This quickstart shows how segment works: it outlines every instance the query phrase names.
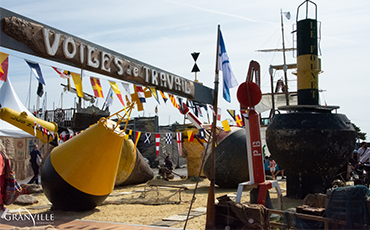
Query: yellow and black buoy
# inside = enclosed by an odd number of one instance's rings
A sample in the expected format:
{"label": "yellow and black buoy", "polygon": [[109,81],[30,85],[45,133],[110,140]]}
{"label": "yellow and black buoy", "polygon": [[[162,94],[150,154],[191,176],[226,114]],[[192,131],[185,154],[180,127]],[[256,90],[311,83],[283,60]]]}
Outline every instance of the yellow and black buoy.
{"label": "yellow and black buoy", "polygon": [[68,211],[83,211],[90,210],[101,204],[112,191],[114,187],[124,136],[123,134],[108,128],[106,121],[103,119],[68,141],[53,149],[44,163],[41,174],[42,180],[42,185],[45,195],[53,205],[53,208]]}

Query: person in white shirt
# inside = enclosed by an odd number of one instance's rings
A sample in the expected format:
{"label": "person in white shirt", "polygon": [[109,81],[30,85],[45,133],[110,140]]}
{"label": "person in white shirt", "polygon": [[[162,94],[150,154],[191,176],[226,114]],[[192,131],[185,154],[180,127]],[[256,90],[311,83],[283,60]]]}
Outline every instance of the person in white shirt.
{"label": "person in white shirt", "polygon": [[370,163],[370,148],[367,147],[367,143],[366,142],[362,142],[361,146],[358,150],[358,155],[359,163]]}

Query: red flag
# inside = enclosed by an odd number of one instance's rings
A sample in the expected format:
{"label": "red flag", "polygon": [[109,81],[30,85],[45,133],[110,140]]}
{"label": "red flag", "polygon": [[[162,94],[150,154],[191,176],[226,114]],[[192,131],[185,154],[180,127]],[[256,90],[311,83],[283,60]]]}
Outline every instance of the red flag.
{"label": "red flag", "polygon": [[100,82],[100,80],[98,78],[90,77],[90,81],[94,92],[95,97],[99,97],[104,98],[101,85]]}
{"label": "red flag", "polygon": [[193,142],[194,138],[194,136],[193,131],[189,130],[191,131],[187,131],[188,137],[188,142]]}
{"label": "red flag", "polygon": [[241,120],[240,115],[236,115],[235,118],[235,122],[237,123],[238,127],[242,127],[244,125],[242,119]]}
{"label": "red flag", "polygon": [[174,96],[170,94],[168,94],[169,97],[174,107],[179,109],[180,108],[176,101]]}
{"label": "red flag", "polygon": [[113,82],[109,81],[109,82],[111,86],[111,87],[116,94],[118,98],[124,107],[125,107],[124,101],[123,101],[122,97],[121,92],[116,83],[117,82]]}
{"label": "red flag", "polygon": [[9,54],[4,53],[0,52],[0,80],[4,81],[4,83],[7,79],[8,69],[8,62],[9,64],[8,58]]}
{"label": "red flag", "polygon": [[156,139],[156,156],[160,155],[159,154],[159,150],[160,140],[160,133],[156,133],[155,137]]}
{"label": "red flag", "polygon": [[55,67],[51,67],[59,74],[59,76],[64,79],[69,79],[71,75],[67,73],[69,72],[68,71],[64,71],[61,69]]}

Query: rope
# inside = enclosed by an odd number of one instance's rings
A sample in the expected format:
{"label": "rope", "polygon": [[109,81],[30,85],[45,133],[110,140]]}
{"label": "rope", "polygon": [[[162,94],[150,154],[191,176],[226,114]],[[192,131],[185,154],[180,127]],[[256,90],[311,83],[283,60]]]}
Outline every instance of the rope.
{"label": "rope", "polygon": [[[195,200],[195,196],[196,192],[199,182],[199,180],[197,180],[195,188],[193,193],[193,197],[192,197],[189,209],[186,220],[184,226],[184,230],[186,229],[186,226],[188,221],[192,206]],[[206,155],[210,141],[211,136],[209,136],[208,139],[205,151],[205,154],[203,155],[202,162],[198,176],[198,178],[200,178],[202,169],[204,165]]]}

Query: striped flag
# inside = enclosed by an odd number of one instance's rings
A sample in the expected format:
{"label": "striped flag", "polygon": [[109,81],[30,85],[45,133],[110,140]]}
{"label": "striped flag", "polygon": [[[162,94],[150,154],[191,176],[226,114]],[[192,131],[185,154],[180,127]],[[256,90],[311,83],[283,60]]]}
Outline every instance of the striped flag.
{"label": "striped flag", "polygon": [[178,109],[180,108],[176,101],[175,96],[174,96],[170,94],[168,94],[171,101],[174,107]]}
{"label": "striped flag", "polygon": [[189,130],[191,131],[187,131],[188,137],[188,142],[193,142],[194,138],[194,134],[193,131]]}
{"label": "striped flag", "polygon": [[182,146],[181,141],[182,137],[181,133],[182,134],[181,132],[177,132],[176,134],[178,146],[179,155],[181,156],[182,154]]}
{"label": "striped flag", "polygon": [[137,144],[139,140],[141,133],[142,132],[137,131],[136,134],[135,140],[135,144],[133,150],[133,152],[135,152]]}
{"label": "striped flag", "polygon": [[166,105],[166,102],[168,99],[165,95],[160,89],[159,91],[161,95],[163,100],[164,100],[164,101]]}
{"label": "striped flag", "polygon": [[232,88],[238,86],[238,83],[232,71],[228,55],[226,51],[226,47],[223,38],[222,34],[220,29],[219,34],[219,43],[218,64],[218,70],[221,70],[223,74],[223,97],[226,101],[231,102],[230,91],[229,93],[229,88]]}
{"label": "striped flag", "polygon": [[134,86],[136,87],[138,96],[141,103],[146,103],[146,101],[144,91],[142,87],[143,86],[137,85]]}
{"label": "striped flag", "polygon": [[109,82],[111,86],[111,87],[117,96],[120,101],[125,108],[125,106],[124,101],[123,101],[120,89],[119,90],[118,86],[116,82],[109,81]]}
{"label": "striped flag", "polygon": [[52,67],[59,75],[61,78],[66,79],[70,78],[70,74],[69,76],[68,71],[64,71],[61,69],[54,67]]}
{"label": "striped flag", "polygon": [[100,82],[100,80],[98,78],[90,77],[91,86],[92,86],[94,93],[95,97],[99,97],[104,98],[101,85]]}
{"label": "striped flag", "polygon": [[8,56],[10,55],[2,52],[0,52],[0,80],[4,81],[5,82],[7,80],[8,68],[9,61]]}
{"label": "striped flag", "polygon": [[156,145],[156,156],[159,156],[159,152],[160,140],[160,133],[156,133],[155,135]]}

